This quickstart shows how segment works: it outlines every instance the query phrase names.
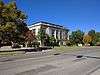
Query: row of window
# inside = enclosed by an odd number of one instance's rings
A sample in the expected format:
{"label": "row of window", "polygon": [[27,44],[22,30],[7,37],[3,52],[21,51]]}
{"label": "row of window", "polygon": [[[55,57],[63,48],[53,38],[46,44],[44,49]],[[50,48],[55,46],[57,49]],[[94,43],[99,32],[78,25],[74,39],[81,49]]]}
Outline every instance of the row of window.
{"label": "row of window", "polygon": [[[62,31],[60,31],[60,32],[58,30],[56,30],[56,35],[55,35],[55,30],[54,29],[51,29],[51,35],[54,36],[57,40],[59,36],[59,39],[62,39],[62,37],[63,35],[62,35]],[[32,29],[33,33],[35,33],[36,34],[36,29]],[[46,29],[43,29],[45,33],[46,32]],[[66,33],[64,35],[66,35]],[[59,33],[58,32],[59,32]]]}

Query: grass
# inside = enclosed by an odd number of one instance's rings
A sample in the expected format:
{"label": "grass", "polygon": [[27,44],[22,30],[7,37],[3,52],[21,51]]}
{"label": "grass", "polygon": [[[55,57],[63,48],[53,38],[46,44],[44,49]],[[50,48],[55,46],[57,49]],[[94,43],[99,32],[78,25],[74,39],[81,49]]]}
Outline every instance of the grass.
{"label": "grass", "polygon": [[56,47],[53,49],[55,52],[56,53],[63,53],[71,51],[77,51],[82,49],[89,48],[89,49],[92,48],[92,49],[95,48],[100,48],[99,46],[86,46],[88,47],[84,46],[81,47],[77,46],[70,46],[72,47],[64,46],[59,46],[61,47]]}
{"label": "grass", "polygon": [[20,52],[16,51],[18,52],[15,51],[13,52],[0,52],[0,56],[15,56],[22,53],[23,52]]}
{"label": "grass", "polygon": [[[59,47],[55,47],[51,50],[53,50],[53,53],[65,53],[66,51],[66,53],[70,51],[77,51],[83,48],[96,48],[94,47],[82,47],[74,46],[70,47],[66,46],[61,46]],[[18,57],[19,53],[21,55],[25,52],[21,51],[16,51],[12,52],[0,52],[0,56],[16,56],[17,55]]]}
{"label": "grass", "polygon": [[72,46],[74,47],[63,46],[59,46],[61,47],[56,47],[53,49],[57,52],[62,53],[70,51],[74,51],[79,50],[84,47]]}
{"label": "grass", "polygon": [[[54,47],[53,50],[54,53],[62,53],[70,51],[75,51],[80,49],[82,47],[75,47],[77,46],[73,47],[59,46],[61,47]],[[15,51],[11,52],[0,52],[0,56],[15,56],[20,54],[20,55],[24,53],[23,51]]]}

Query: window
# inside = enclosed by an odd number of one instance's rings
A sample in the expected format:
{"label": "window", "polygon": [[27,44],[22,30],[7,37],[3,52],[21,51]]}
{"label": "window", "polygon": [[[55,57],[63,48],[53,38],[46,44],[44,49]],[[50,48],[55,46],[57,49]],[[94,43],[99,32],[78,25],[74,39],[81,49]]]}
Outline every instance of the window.
{"label": "window", "polygon": [[60,31],[60,39],[62,39],[62,31]]}
{"label": "window", "polygon": [[36,29],[34,29],[31,31],[35,34],[36,33]]}
{"label": "window", "polygon": [[56,37],[58,40],[58,30],[56,30]]}
{"label": "window", "polygon": [[52,36],[54,36],[54,34],[55,30],[53,28],[52,30]]}

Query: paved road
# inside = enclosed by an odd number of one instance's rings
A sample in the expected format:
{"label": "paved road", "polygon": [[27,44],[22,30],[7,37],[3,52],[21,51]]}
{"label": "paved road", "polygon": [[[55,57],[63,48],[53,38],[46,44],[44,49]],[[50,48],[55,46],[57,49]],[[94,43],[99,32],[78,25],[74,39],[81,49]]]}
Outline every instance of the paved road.
{"label": "paved road", "polygon": [[[65,53],[58,55],[49,55],[33,58],[22,59],[14,60],[10,60],[12,59],[5,61],[1,61],[0,64],[0,75],[100,75],[97,73],[100,73],[100,49],[99,47],[97,48],[84,48],[79,51],[73,52]],[[76,58],[77,55],[83,55],[83,57],[81,58]]]}

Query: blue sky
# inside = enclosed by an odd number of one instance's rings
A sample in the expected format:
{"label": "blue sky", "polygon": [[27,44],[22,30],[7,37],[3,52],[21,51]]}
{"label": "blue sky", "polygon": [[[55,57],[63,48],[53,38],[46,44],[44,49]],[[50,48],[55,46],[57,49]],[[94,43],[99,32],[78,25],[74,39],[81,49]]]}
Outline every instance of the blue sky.
{"label": "blue sky", "polygon": [[[28,26],[29,25],[35,22],[40,21],[46,21],[51,23],[60,24],[70,29],[70,31],[74,31],[75,30],[80,29],[85,32],[90,31],[88,30],[94,29],[99,32],[100,32],[100,0],[16,0],[18,8],[19,9],[20,9],[24,12],[25,12],[28,17],[27,22]],[[10,1],[12,0],[3,0],[6,2]]]}

